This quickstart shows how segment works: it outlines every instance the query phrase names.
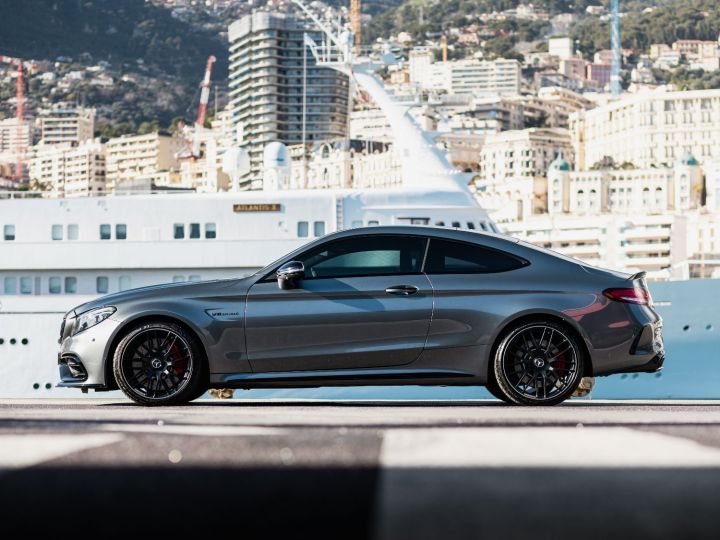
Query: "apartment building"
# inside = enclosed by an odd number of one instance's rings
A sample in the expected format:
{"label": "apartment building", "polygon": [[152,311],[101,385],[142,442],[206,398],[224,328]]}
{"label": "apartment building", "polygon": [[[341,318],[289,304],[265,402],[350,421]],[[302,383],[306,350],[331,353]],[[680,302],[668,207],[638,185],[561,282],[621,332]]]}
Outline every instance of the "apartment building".
{"label": "apartment building", "polygon": [[34,147],[30,161],[30,179],[49,186],[59,197],[76,197],[98,195],[103,195],[107,192],[105,148],[99,139],[84,141],[80,143],[65,142],[52,144],[42,143]]}
{"label": "apartment building", "polygon": [[175,156],[180,149],[180,141],[169,133],[163,132],[155,132],[150,134],[140,135],[127,135],[111,139],[106,143],[106,165],[108,188],[113,191],[121,189],[123,183],[133,183],[149,181],[151,185],[168,185],[174,183],[174,175],[179,167],[179,162]]}
{"label": "apartment building", "polygon": [[557,157],[562,156],[571,161],[573,153],[568,130],[547,128],[531,128],[531,129],[507,131],[487,136],[480,153],[480,161],[478,178],[476,184],[478,198],[481,204],[491,212],[496,221],[503,222],[526,218],[531,215],[547,211],[547,172],[550,165]]}
{"label": "apartment building", "polygon": [[720,158],[720,90],[709,90],[670,92],[662,90],[641,93],[585,111],[579,111],[570,116],[570,125],[578,170],[585,170],[609,157],[617,164],[626,162],[631,163],[637,168],[648,168],[661,165],[669,166],[686,154],[694,155],[701,164],[710,159]]}
{"label": "apartment building", "polygon": [[96,110],[92,108],[78,107],[65,104],[58,104],[49,109],[41,110],[38,119],[40,131],[40,139],[44,144],[71,143],[78,144],[85,141],[93,139],[94,135]]}
{"label": "apartment building", "polygon": [[229,90],[233,124],[238,135],[237,143],[250,152],[251,172],[241,179],[240,189],[258,189],[262,187],[262,164],[264,147],[272,142],[280,142],[287,145],[303,143],[303,133],[307,144],[346,136],[349,96],[348,77],[333,69],[317,66],[305,36],[321,44],[321,34],[307,21],[279,13],[256,12],[232,23],[229,28],[230,54]]}

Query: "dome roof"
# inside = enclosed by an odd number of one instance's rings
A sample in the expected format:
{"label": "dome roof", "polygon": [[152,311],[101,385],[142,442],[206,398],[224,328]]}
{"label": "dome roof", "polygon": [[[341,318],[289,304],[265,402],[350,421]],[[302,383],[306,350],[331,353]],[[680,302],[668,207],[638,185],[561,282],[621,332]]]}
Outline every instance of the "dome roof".
{"label": "dome roof", "polygon": [[571,169],[570,163],[564,159],[562,155],[559,155],[556,159],[551,162],[550,167],[551,170],[570,171]]}
{"label": "dome roof", "polygon": [[698,166],[699,164],[698,160],[689,152],[686,151],[683,155],[680,161],[682,165],[691,166]]}

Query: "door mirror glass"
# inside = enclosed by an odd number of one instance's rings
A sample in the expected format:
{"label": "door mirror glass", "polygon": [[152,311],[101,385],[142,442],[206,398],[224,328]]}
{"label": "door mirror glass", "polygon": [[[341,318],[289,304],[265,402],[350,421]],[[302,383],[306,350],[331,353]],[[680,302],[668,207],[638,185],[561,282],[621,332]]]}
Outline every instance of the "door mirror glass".
{"label": "door mirror glass", "polygon": [[282,289],[291,289],[296,287],[299,280],[303,279],[305,275],[304,264],[299,261],[291,261],[284,264],[278,269],[276,273],[279,287]]}

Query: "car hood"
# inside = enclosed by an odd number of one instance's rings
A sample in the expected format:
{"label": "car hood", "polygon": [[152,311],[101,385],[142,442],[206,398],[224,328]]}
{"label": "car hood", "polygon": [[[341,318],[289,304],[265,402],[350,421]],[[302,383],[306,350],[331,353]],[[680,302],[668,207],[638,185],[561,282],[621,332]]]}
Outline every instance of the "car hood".
{"label": "car hood", "polygon": [[103,296],[78,306],[71,311],[78,315],[93,309],[108,306],[117,306],[127,302],[131,302],[140,299],[161,299],[167,297],[175,297],[182,296],[186,297],[210,295],[216,294],[221,290],[233,287],[237,293],[244,287],[249,287],[254,281],[251,276],[242,278],[195,282],[171,283],[132,289]]}

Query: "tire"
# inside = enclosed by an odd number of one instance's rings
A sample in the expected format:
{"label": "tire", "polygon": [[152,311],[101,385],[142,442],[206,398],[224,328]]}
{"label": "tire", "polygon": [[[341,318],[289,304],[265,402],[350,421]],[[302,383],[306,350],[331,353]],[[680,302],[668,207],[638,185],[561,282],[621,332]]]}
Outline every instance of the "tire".
{"label": "tire", "polygon": [[180,405],[198,397],[206,379],[207,367],[202,349],[196,338],[178,324],[161,321],[150,321],[130,329],[118,344],[113,359],[113,373],[119,387],[127,397],[139,404],[150,406]]}
{"label": "tire", "polygon": [[546,406],[559,404],[572,396],[583,377],[585,359],[582,348],[572,332],[565,326],[551,321],[535,321],[514,327],[504,334],[493,357],[493,369],[498,391],[505,396],[505,400],[520,405],[541,405]]}
{"label": "tire", "polygon": [[516,404],[514,402],[501,392],[496,381],[493,373],[491,373],[489,378],[485,386],[485,388],[489,391],[491,395],[497,399],[502,401],[508,404]]}

